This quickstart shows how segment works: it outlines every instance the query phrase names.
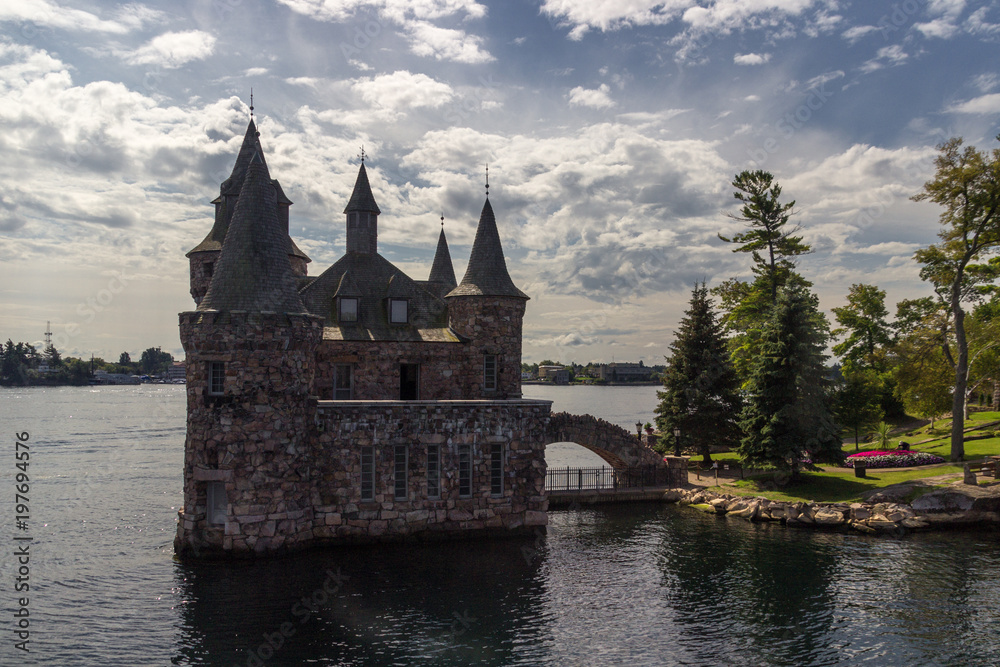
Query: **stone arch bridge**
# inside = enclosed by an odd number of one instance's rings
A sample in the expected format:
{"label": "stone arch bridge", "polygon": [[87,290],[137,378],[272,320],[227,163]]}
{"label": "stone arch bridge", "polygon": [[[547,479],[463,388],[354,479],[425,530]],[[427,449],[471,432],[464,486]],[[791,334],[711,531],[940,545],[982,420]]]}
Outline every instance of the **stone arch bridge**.
{"label": "stone arch bridge", "polygon": [[636,435],[617,425],[590,415],[575,415],[562,412],[552,414],[549,421],[548,438],[551,443],[560,442],[569,442],[577,444],[595,453],[614,468],[621,468],[651,465],[664,466],[663,456],[644,444]]}

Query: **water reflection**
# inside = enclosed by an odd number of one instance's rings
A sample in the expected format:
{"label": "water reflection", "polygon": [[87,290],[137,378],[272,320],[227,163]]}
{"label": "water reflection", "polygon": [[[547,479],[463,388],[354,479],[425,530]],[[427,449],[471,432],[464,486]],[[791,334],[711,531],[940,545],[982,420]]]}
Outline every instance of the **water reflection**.
{"label": "water reflection", "polygon": [[543,589],[535,540],[516,539],[484,543],[459,543],[342,549],[312,552],[270,562],[185,564],[176,567],[184,600],[177,664],[224,665],[284,664],[419,665],[511,665],[519,646],[532,643],[545,628],[525,620],[537,616]]}

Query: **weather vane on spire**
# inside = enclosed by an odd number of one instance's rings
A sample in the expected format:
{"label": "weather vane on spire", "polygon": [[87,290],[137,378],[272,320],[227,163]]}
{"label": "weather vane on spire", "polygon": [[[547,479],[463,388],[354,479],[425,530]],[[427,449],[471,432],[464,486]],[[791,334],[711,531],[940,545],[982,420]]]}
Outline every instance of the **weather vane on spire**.
{"label": "weather vane on spire", "polygon": [[486,165],[486,196],[488,199],[489,195],[489,187],[490,189],[489,180],[489,175],[488,162]]}
{"label": "weather vane on spire", "polygon": [[250,117],[252,121],[253,119],[254,112],[253,95],[253,90],[251,86],[250,97]]}
{"label": "weather vane on spire", "polygon": [[442,230],[444,226],[444,216],[442,212],[441,218],[440,216]]}
{"label": "weather vane on spire", "polygon": [[361,147],[359,156],[361,160],[361,161],[363,165],[365,160],[367,156],[368,157],[365,152],[363,145]]}

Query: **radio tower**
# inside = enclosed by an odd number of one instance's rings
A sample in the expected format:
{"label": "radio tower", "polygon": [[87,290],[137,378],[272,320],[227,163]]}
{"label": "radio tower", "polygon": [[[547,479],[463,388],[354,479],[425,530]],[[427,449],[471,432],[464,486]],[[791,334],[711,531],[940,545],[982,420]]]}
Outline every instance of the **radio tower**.
{"label": "radio tower", "polygon": [[49,320],[47,324],[46,330],[44,335],[45,337],[45,350],[49,349],[52,345],[52,334]]}

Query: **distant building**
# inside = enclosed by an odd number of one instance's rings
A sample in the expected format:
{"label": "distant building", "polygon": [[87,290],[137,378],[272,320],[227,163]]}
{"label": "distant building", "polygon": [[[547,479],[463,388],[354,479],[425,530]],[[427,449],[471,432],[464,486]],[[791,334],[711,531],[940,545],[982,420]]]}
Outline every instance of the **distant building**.
{"label": "distant building", "polygon": [[182,361],[174,362],[168,369],[167,367],[166,375],[166,379],[172,382],[186,379],[186,363]]}
{"label": "distant building", "polygon": [[599,365],[599,375],[600,379],[609,382],[632,382],[647,381],[651,380],[652,373],[652,369],[644,366],[641,361],[637,364],[617,362]]}
{"label": "distant building", "polygon": [[569,376],[569,369],[560,365],[546,365],[539,366],[538,379],[551,381],[556,384],[568,384],[570,379]]}

